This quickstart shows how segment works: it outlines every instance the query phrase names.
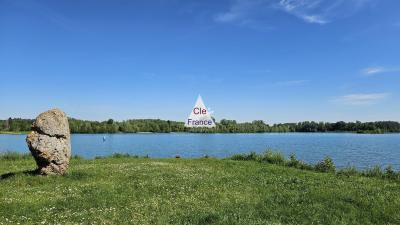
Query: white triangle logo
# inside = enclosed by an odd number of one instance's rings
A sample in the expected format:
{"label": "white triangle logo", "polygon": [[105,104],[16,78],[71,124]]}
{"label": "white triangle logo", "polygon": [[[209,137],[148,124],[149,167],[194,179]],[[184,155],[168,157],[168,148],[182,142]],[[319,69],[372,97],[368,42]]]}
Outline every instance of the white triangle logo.
{"label": "white triangle logo", "polygon": [[199,95],[195,105],[192,110],[191,113],[185,123],[185,127],[204,127],[211,128],[216,126],[213,120],[209,111],[206,107],[200,95]]}

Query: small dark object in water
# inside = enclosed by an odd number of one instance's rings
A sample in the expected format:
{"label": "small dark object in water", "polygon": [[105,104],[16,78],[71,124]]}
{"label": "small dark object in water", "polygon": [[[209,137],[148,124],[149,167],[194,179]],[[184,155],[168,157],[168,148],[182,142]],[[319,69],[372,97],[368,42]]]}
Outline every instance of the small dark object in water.
{"label": "small dark object in water", "polygon": [[180,155],[176,155],[175,158],[178,159],[182,157]]}

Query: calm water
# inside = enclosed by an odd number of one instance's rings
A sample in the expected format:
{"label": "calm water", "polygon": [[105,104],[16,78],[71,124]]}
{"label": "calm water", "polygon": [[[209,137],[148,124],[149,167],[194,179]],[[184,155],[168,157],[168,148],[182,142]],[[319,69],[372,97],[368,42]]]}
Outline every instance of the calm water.
{"label": "calm water", "polygon": [[[327,156],[332,157],[338,167],[352,165],[358,168],[363,169],[377,165],[384,166],[391,164],[400,171],[400,134],[371,135],[351,134],[292,133],[282,134],[173,134],[114,134],[110,135],[88,134],[80,134],[72,135],[72,153],[89,158],[108,155],[116,152],[150,156],[151,157],[173,157],[177,155],[184,157],[200,157],[206,155],[217,157],[226,157],[234,154],[253,151],[262,152],[268,148],[281,151],[287,156],[294,152],[299,159],[313,164]],[[0,135],[0,152],[8,151],[29,152],[25,142],[26,135]],[[103,136],[107,138],[103,143]]]}

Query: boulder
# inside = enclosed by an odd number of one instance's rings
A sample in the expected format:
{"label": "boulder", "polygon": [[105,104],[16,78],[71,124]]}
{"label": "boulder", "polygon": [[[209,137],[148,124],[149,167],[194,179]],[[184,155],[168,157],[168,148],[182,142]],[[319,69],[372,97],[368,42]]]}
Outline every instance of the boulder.
{"label": "boulder", "polygon": [[68,168],[71,155],[70,130],[69,129],[68,119],[65,113],[58,109],[52,109],[39,115],[35,120],[32,126],[32,132],[28,134],[26,139],[29,149],[37,164],[39,173],[43,175],[61,175],[65,174]]}

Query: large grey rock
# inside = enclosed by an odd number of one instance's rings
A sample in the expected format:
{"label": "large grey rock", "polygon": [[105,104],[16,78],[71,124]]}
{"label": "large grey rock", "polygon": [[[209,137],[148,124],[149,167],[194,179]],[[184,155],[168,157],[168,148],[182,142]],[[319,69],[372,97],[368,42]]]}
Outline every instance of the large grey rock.
{"label": "large grey rock", "polygon": [[29,149],[36,161],[39,173],[43,175],[50,175],[54,174],[59,175],[65,174],[69,166],[69,162],[71,155],[70,133],[67,115],[58,109],[52,109],[39,115],[34,122],[32,126],[32,132],[28,135],[26,139]]}

